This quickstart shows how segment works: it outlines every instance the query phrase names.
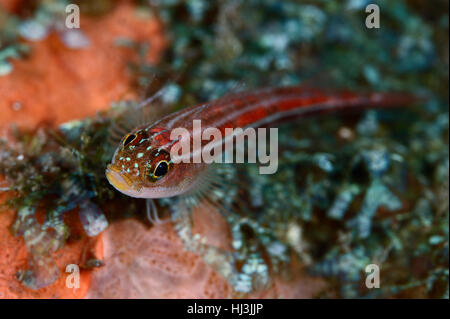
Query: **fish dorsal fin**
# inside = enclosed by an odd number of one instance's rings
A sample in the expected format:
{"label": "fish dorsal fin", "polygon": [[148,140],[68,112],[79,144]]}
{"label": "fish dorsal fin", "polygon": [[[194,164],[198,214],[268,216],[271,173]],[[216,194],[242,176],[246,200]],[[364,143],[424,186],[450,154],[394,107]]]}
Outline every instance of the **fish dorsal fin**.
{"label": "fish dorsal fin", "polygon": [[138,127],[145,125],[149,125],[160,118],[168,112],[168,108],[160,99],[165,91],[165,87],[164,87],[150,97],[139,103],[132,101],[126,101],[117,106],[118,110],[117,116],[115,117],[111,126],[110,127],[109,141],[114,146],[120,143],[121,139],[127,134]]}

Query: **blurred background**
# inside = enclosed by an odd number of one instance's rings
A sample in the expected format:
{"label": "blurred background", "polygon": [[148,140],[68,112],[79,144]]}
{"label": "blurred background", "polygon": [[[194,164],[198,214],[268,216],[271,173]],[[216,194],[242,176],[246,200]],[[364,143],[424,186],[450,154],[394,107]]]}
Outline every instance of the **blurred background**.
{"label": "blurred background", "polygon": [[[449,207],[448,202],[448,91],[449,59],[448,34],[448,1],[374,1],[357,0],[335,1],[209,0],[73,1],[80,8],[80,28],[69,29],[66,25],[68,0],[38,1],[0,0],[0,173],[1,205],[0,212],[0,298],[92,297],[207,298],[242,297],[321,298],[448,298]],[[143,215],[143,203],[114,192],[105,180],[104,169],[115,147],[108,143],[110,126],[117,121],[117,114],[165,87],[164,93],[154,108],[171,112],[230,93],[265,86],[300,85],[362,92],[399,91],[428,97],[425,101],[397,110],[371,110],[363,113],[323,115],[280,127],[280,163],[277,175],[259,175],[253,166],[235,168],[234,177],[222,194],[232,204],[240,202],[240,209],[228,211],[228,219],[213,211],[199,207],[193,214],[193,233],[200,233],[209,244],[232,255],[228,261],[235,277],[227,277],[210,265],[224,257],[219,253],[209,262],[177,234],[172,224],[150,225]],[[81,288],[75,291],[65,287],[67,263],[81,264]],[[381,288],[367,289],[365,266],[374,263],[381,266]],[[380,7],[380,28],[366,28],[366,6],[373,3]],[[92,234],[88,218],[108,223],[101,232]],[[173,204],[169,199],[156,203],[167,216]]]}

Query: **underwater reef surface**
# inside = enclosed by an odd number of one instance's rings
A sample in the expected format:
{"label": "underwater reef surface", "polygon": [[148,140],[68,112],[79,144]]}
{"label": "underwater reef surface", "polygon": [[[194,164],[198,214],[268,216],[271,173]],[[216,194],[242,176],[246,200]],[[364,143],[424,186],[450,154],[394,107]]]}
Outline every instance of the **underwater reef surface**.
{"label": "underwater reef surface", "polygon": [[[23,1],[1,1],[0,12],[0,125],[6,137],[0,146],[0,174],[6,178],[1,186],[7,198],[0,212],[0,297],[179,297],[344,297],[348,298],[395,297],[448,298],[449,159],[448,154],[448,1],[374,1],[381,9],[381,29],[367,29],[364,25],[366,0],[336,1],[177,1],[99,1],[92,5],[90,1],[77,1],[82,9],[81,32],[75,40],[59,26],[66,1],[37,1],[33,6]],[[425,101],[397,110],[373,110],[362,113],[323,115],[279,127],[279,169],[276,175],[259,175],[254,165],[235,166],[226,174],[230,181],[216,196],[227,203],[227,214],[219,214],[221,208],[194,204],[190,220],[178,215],[170,198],[156,202],[168,224],[152,225],[145,219],[144,201],[123,196],[111,188],[103,174],[115,148],[110,142],[110,128],[120,122],[122,114],[164,86],[164,94],[154,106],[158,114],[216,98],[226,93],[255,87],[304,83],[325,88],[343,88],[355,91],[401,91],[428,96]],[[66,263],[82,265],[82,286],[76,293],[64,287]],[[365,266],[374,263],[381,266],[381,289],[365,288]]]}

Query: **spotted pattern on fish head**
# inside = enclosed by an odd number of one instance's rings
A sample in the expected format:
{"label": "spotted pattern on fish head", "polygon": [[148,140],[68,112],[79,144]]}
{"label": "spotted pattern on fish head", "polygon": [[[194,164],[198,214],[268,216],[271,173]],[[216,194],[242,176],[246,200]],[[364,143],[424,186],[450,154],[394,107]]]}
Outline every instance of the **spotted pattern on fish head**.
{"label": "spotted pattern on fish head", "polygon": [[154,198],[175,196],[185,191],[187,185],[191,185],[190,181],[193,177],[203,165],[186,164],[184,163],[174,164],[171,159],[170,150],[173,145],[177,142],[170,139],[170,131],[166,129],[157,127],[145,127],[136,129],[123,137],[113,157],[112,163],[108,165],[106,172],[106,176],[111,185],[121,192],[129,196],[144,198]]}
{"label": "spotted pattern on fish head", "polygon": [[[131,186],[137,190],[141,188],[146,182],[153,182],[163,177],[170,169],[170,150],[167,150],[163,147],[170,142],[168,131],[161,128],[147,128],[137,128],[123,137],[115,152],[112,162],[108,167],[107,172],[107,177],[114,186],[120,190],[125,189]],[[121,178],[121,183],[113,179],[113,173],[119,174]]]}

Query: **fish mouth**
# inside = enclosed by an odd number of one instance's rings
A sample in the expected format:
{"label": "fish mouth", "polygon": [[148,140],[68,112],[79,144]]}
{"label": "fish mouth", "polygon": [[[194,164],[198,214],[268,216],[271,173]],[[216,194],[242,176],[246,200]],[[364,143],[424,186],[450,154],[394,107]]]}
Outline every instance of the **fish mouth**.
{"label": "fish mouth", "polygon": [[108,180],[110,184],[118,190],[125,193],[129,192],[130,190],[134,190],[133,184],[130,178],[129,178],[125,175],[120,173],[120,170],[111,164],[109,165],[108,165],[105,173]]}

